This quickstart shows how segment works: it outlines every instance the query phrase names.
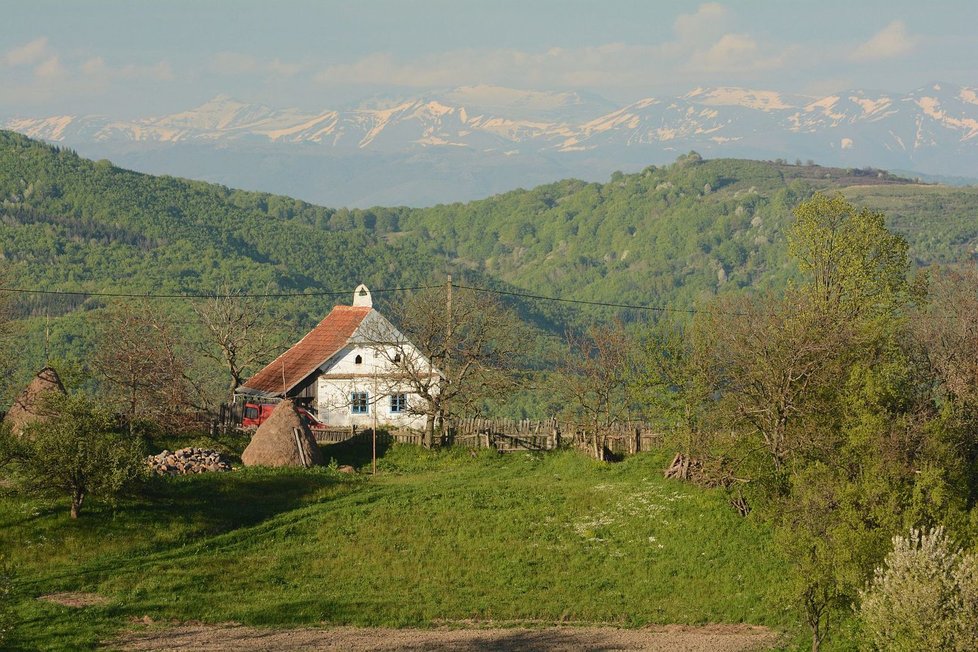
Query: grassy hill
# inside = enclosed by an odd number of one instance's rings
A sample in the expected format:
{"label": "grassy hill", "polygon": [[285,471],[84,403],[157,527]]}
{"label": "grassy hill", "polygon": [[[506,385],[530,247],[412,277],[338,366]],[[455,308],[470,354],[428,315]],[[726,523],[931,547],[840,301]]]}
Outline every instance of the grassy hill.
{"label": "grassy hill", "polygon": [[[663,456],[642,453],[614,466],[598,463],[576,452],[471,456],[465,451],[432,452],[396,445],[382,457],[377,478],[345,476],[327,469],[278,471],[252,469],[160,480],[143,498],[125,500],[118,512],[97,504],[78,522],[66,519],[66,504],[9,494],[0,501],[0,547],[8,551],[18,575],[17,612],[23,624],[14,643],[33,649],[86,649],[130,626],[133,619],[226,621],[265,626],[335,624],[422,626],[469,619],[511,623],[606,622],[630,627],[653,623],[754,623],[795,632],[783,599],[783,562],[771,550],[769,530],[757,522],[737,516],[722,493],[662,479]],[[93,591],[109,599],[106,604],[79,610],[35,600],[35,596],[62,591]],[[325,451],[343,462],[351,451],[342,447]]]}

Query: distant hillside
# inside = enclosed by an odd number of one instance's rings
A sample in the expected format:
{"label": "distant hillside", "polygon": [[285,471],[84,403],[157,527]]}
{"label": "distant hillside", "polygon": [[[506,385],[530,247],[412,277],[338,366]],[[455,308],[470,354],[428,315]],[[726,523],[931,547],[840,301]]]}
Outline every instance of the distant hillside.
{"label": "distant hillside", "polygon": [[[325,208],[281,196],[235,190],[213,184],[134,173],[11,133],[0,131],[0,258],[16,286],[44,290],[115,291],[190,294],[213,291],[226,281],[247,291],[341,293],[271,301],[269,307],[287,341],[301,335],[360,281],[381,289],[440,282],[450,270],[459,281],[514,291],[607,302],[688,308],[718,292],[784,285],[789,275],[782,236],[793,206],[817,189],[840,190],[859,203],[887,211],[893,227],[907,235],[918,263],[959,261],[974,256],[978,245],[978,189],[919,185],[877,170],[853,170],[728,159],[704,160],[692,153],[665,167],[649,166],[636,175],[614,174],[606,184],[569,180],[471,202],[416,209],[396,207],[355,210]],[[20,375],[44,363],[44,316],[49,318],[51,356],[83,359],[94,320],[105,300],[83,296],[19,295],[16,308],[29,330],[21,348]],[[608,309],[526,300],[516,304],[524,319],[557,335],[571,325],[612,316]],[[172,311],[187,324],[191,318],[185,301],[174,301]],[[397,300],[397,295],[379,295],[382,301]]]}

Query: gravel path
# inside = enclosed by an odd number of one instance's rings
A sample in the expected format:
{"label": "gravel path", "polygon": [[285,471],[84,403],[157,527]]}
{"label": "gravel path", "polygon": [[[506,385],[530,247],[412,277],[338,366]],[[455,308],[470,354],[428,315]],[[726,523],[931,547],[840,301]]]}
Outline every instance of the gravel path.
{"label": "gravel path", "polygon": [[608,627],[490,628],[448,629],[399,629],[342,627],[322,629],[263,629],[230,625],[181,625],[163,629],[150,629],[129,633],[111,643],[112,648],[137,651],[174,650],[233,651],[341,650],[357,652],[371,650],[448,650],[468,652],[495,650],[505,651],[528,650],[634,650],[682,652],[743,652],[768,649],[777,644],[779,636],[768,628],[745,625],[672,626],[637,629],[620,629]]}

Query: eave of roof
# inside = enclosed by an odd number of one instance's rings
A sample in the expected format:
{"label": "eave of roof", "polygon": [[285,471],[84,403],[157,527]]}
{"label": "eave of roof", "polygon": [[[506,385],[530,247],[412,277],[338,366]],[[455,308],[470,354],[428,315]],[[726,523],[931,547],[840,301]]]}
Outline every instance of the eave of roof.
{"label": "eave of roof", "polygon": [[287,392],[305,379],[331,357],[344,347],[365,317],[371,312],[372,308],[365,306],[336,306],[319,324],[298,342],[268,365],[245,382],[239,389],[240,393],[270,396],[285,396]]}

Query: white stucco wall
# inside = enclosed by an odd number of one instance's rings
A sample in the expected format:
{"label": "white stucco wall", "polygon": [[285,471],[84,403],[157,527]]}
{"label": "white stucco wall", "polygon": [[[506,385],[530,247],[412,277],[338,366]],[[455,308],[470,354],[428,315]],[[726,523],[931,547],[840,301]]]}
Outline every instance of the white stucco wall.
{"label": "white stucco wall", "polygon": [[[318,417],[327,425],[341,427],[357,426],[371,427],[375,411],[379,425],[424,429],[426,417],[412,413],[412,406],[419,406],[421,399],[411,391],[411,386],[407,383],[396,379],[397,368],[389,361],[395,350],[392,346],[387,354],[370,345],[353,343],[347,346],[322,366],[323,373],[318,380]],[[368,396],[367,413],[354,415],[350,398],[354,392],[366,392]],[[391,394],[406,394],[408,409],[400,414],[391,412]],[[406,356],[420,356],[419,352],[408,344],[403,350]],[[362,363],[356,364],[357,356],[361,356]]]}

